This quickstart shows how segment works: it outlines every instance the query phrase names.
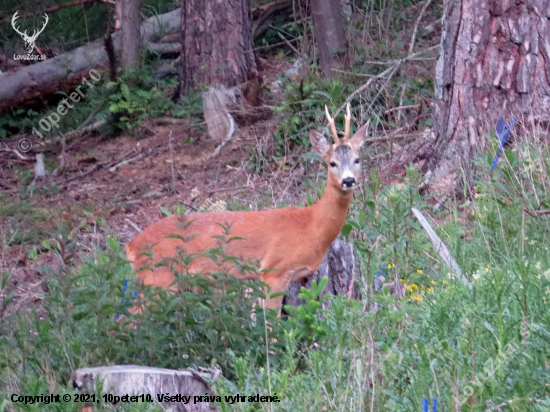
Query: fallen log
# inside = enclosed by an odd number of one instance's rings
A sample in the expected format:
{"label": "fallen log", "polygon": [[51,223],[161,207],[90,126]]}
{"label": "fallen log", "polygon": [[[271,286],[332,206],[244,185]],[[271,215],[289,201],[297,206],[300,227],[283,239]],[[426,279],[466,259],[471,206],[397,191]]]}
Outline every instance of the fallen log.
{"label": "fallen log", "polygon": [[[0,112],[11,109],[18,104],[29,101],[46,94],[67,89],[71,86],[81,81],[83,77],[88,78],[90,69],[106,68],[109,64],[108,54],[104,46],[104,40],[101,38],[84,46],[47,60],[31,65],[23,67],[15,71],[0,74]],[[155,16],[143,21],[141,25],[141,34],[144,48],[152,52],[165,48],[173,48],[173,45],[161,46],[151,41],[160,35],[179,31],[180,25],[180,8],[159,16]],[[112,34],[113,45],[115,50],[120,51],[121,45],[121,30]]]}

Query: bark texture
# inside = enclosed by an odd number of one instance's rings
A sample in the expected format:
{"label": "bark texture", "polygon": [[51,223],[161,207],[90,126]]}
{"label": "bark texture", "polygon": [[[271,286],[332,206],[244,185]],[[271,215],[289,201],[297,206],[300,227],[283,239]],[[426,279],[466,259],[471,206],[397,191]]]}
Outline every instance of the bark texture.
{"label": "bark texture", "polygon": [[173,411],[197,412],[216,411],[215,407],[206,402],[193,402],[193,396],[215,395],[206,379],[216,381],[222,373],[219,369],[206,369],[196,370],[192,369],[180,370],[174,370],[159,368],[129,365],[93,367],[78,369],[72,373],[71,378],[74,387],[86,393],[96,393],[96,382],[103,381],[103,394],[111,394],[115,396],[150,394],[156,403],[158,394],[190,396],[190,401],[186,404],[182,402],[168,402],[158,403],[163,407]]}
{"label": "bark texture", "polygon": [[549,121],[550,114],[550,0],[445,0],[440,56],[436,68],[435,86],[436,98],[434,121],[435,142],[433,154],[427,165],[434,173],[433,177],[445,186],[457,181],[460,176],[460,167],[464,168],[468,178],[472,177],[474,171],[471,160],[476,150],[485,148],[487,142],[486,133],[495,127],[500,115],[509,122],[514,115],[524,127],[534,121]]}
{"label": "bark texture", "polygon": [[251,31],[250,0],[182,0],[181,42],[183,46],[181,74],[183,94],[201,85],[208,86],[220,86],[231,87],[254,78],[258,75],[253,50],[253,41]]}
{"label": "bark texture", "polygon": [[321,68],[324,75],[328,77],[334,77],[337,73],[332,70],[333,68],[346,66],[346,40],[339,0],[311,0],[311,12],[314,25],[314,31]]}
{"label": "bark texture", "polygon": [[118,0],[123,2],[121,7],[122,17],[122,57],[121,61],[123,70],[127,70],[136,68],[140,66],[141,56],[140,14],[141,4],[141,0]]}
{"label": "bark texture", "polygon": [[[359,299],[359,292],[356,279],[360,277],[355,274],[357,269],[355,264],[354,249],[352,244],[336,239],[331,245],[326,254],[318,270],[305,282],[297,281],[290,284],[286,291],[286,294],[283,300],[283,305],[299,306],[305,302],[298,297],[301,287],[304,286],[310,290],[313,279],[319,282],[324,277],[328,277],[329,281],[322,294],[342,295],[354,299]],[[330,309],[331,305],[330,298],[321,304],[323,309]]]}

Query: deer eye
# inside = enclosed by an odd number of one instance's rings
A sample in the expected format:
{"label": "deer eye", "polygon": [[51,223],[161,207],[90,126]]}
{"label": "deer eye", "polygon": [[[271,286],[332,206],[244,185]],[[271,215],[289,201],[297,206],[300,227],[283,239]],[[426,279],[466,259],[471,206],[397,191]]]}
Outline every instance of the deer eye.
{"label": "deer eye", "polygon": [[360,159],[358,158],[356,159],[355,160],[355,164],[359,164],[360,163]]}
{"label": "deer eye", "polygon": [[332,167],[336,167],[337,166],[335,162],[330,162],[330,166]]}

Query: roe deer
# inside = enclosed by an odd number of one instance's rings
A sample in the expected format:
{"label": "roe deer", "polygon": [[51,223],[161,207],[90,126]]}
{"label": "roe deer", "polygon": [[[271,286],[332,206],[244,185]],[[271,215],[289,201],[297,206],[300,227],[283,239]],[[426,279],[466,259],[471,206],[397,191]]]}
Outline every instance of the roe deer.
{"label": "roe deer", "polygon": [[[272,210],[189,214],[190,224],[178,225],[178,216],[167,217],[150,225],[135,237],[126,247],[127,256],[142,283],[159,287],[175,289],[174,275],[168,266],[153,267],[158,261],[177,257],[177,250],[182,248],[181,237],[189,237],[184,247],[186,253],[198,253],[216,247],[217,236],[223,234],[222,224],[232,225],[230,234],[244,239],[228,243],[226,251],[229,255],[259,260],[262,271],[260,277],[271,289],[271,293],[284,292],[290,282],[307,277],[317,270],[330,245],[342,230],[352,197],[361,173],[361,168],[358,155],[368,127],[368,121],[350,138],[350,109],[348,104],[346,109],[344,139],[340,141],[332,118],[325,106],[326,114],[335,143],[331,146],[323,135],[310,129],[309,136],[313,148],[329,165],[326,189],[321,199],[311,206],[303,208],[291,207]],[[206,274],[219,270],[215,263],[206,257],[201,257],[192,261],[190,273]],[[283,296],[266,300],[266,308],[276,308],[281,306]],[[149,257],[143,253],[148,250],[153,252],[151,268],[139,268],[148,264]],[[234,266],[227,265],[228,273],[237,276]]]}

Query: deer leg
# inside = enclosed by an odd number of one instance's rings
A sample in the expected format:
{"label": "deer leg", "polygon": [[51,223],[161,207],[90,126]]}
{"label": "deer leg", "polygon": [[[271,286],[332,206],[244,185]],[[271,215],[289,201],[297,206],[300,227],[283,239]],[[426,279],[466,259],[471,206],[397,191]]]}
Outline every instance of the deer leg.
{"label": "deer leg", "polygon": [[[274,294],[286,291],[288,284],[286,273],[282,272],[267,272],[263,280],[270,288],[270,294]],[[280,317],[282,310],[282,304],[284,296],[279,296],[274,298],[267,297],[267,298],[264,304],[267,309],[277,309],[278,307],[278,312],[277,316]],[[266,289],[266,297],[268,294],[267,287]]]}

